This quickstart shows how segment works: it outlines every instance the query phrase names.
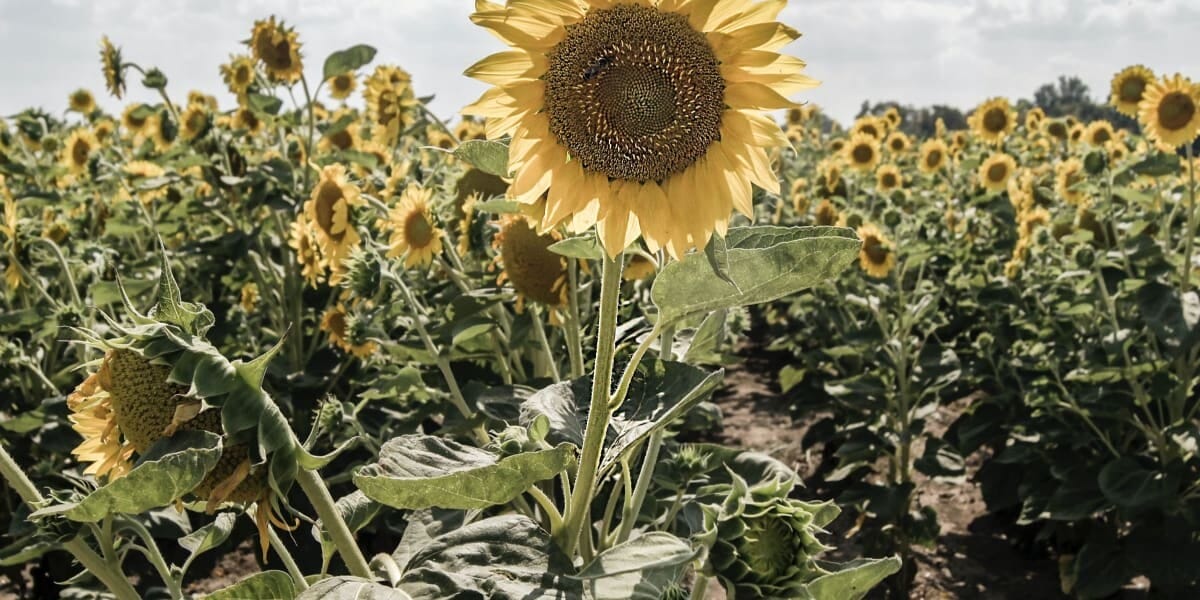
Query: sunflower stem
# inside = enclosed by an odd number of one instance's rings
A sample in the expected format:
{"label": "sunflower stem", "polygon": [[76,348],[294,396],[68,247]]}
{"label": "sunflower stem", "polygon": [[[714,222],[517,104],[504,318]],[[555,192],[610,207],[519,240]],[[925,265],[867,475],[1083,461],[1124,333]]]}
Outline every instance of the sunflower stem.
{"label": "sunflower stem", "polygon": [[645,457],[633,491],[631,500],[624,508],[618,533],[615,544],[620,544],[628,540],[639,515],[650,485],[664,437],[664,430],[660,428],[652,433],[646,447]]}
{"label": "sunflower stem", "polygon": [[[63,548],[74,556],[77,561],[90,573],[100,580],[118,600],[138,600],[140,596],[121,572],[95,553],[79,536],[63,544]],[[8,484],[31,509],[36,510],[45,505],[45,500],[36,487],[12,458],[4,447],[0,444],[0,473]]]}
{"label": "sunflower stem", "polygon": [[538,306],[531,307],[531,317],[534,327],[534,332],[539,344],[544,352],[546,360],[549,366],[550,373],[554,381],[561,381],[559,366],[548,340],[543,323],[542,314]]}
{"label": "sunflower stem", "polygon": [[[297,590],[302,592],[308,589],[308,584],[303,573],[298,566],[294,558],[284,544],[283,541],[273,527],[268,526],[267,528],[270,541],[276,552],[294,581]],[[261,510],[266,509],[263,507],[259,507],[255,510]]]}
{"label": "sunflower stem", "polygon": [[1187,143],[1186,148],[1186,158],[1188,162],[1189,181],[1187,209],[1188,215],[1186,229],[1184,260],[1182,272],[1181,294],[1187,292],[1190,286],[1191,273],[1193,269],[1193,247],[1196,234],[1195,225],[1195,198],[1196,194],[1195,187],[1195,166],[1193,162],[1193,156],[1192,143]]}
{"label": "sunflower stem", "polygon": [[567,339],[568,351],[570,366],[570,379],[577,379],[583,376],[584,369],[581,340],[582,334],[579,314],[578,261],[575,257],[570,257],[568,261],[568,272],[569,282],[567,323],[564,329]]}
{"label": "sunflower stem", "polygon": [[170,567],[161,552],[154,538],[145,526],[133,519],[128,519],[124,522],[140,537],[144,544],[139,548],[159,574],[163,582],[167,585],[172,600],[178,600],[183,598],[182,588],[179,579],[174,576]]}
{"label": "sunflower stem", "polygon": [[602,275],[600,309],[598,317],[596,349],[597,355],[594,373],[589,414],[584,434],[584,444],[568,513],[565,519],[565,540],[561,546],[568,555],[574,554],[582,535],[590,536],[585,524],[590,513],[596,478],[604,442],[611,416],[609,405],[614,366],[617,317],[620,297],[620,282],[624,261],[624,253],[618,253],[615,258],[605,258]]}
{"label": "sunflower stem", "polygon": [[337,509],[335,502],[326,486],[316,472],[301,468],[296,480],[318,514],[324,528],[329,534],[348,569],[352,575],[372,580],[372,574],[367,561],[355,541],[353,534]]}

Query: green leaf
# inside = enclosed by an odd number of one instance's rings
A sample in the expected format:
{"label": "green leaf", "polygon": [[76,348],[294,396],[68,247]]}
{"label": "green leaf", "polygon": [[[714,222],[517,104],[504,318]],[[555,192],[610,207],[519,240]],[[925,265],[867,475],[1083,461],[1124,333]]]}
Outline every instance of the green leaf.
{"label": "green leaf", "polygon": [[[335,507],[352,533],[358,531],[369,523],[381,510],[382,506],[366,497],[361,491],[356,491],[335,501]],[[333,539],[324,528],[322,523],[319,519],[312,527],[312,537],[321,542],[326,558],[330,558],[336,549]]]}
{"label": "green leaf", "polygon": [[334,52],[328,56],[323,65],[323,79],[327,80],[343,73],[354,71],[370,63],[376,55],[376,48],[363,44],[359,44],[346,49]]}
{"label": "green leaf", "polygon": [[679,261],[667,264],[656,277],[651,294],[663,322],[670,323],[691,314],[766,302],[783,297],[830,279],[850,264],[857,254],[861,243],[848,228],[812,227],[789,228],[768,226],[731,229],[726,237],[728,272],[732,285],[715,273],[705,253],[693,253]]}
{"label": "green leaf", "polygon": [[1178,487],[1178,477],[1172,472],[1153,471],[1143,467],[1135,457],[1126,456],[1111,461],[1099,472],[1099,485],[1102,492],[1109,501],[1123,508],[1142,509],[1164,505],[1174,494]]}
{"label": "green leaf", "polygon": [[808,584],[808,590],[814,600],[858,600],[887,577],[899,571],[902,562],[898,556],[876,559],[860,559],[839,565],[822,564],[824,568],[835,572],[819,577]]}
{"label": "green leaf", "polygon": [[549,246],[549,250],[560,255],[585,260],[601,260],[605,255],[596,237],[590,233],[561,240]]}
{"label": "green leaf", "polygon": [[497,600],[583,600],[582,583],[571,576],[574,571],[570,561],[551,540],[549,534],[524,515],[504,515],[476,522],[437,537],[412,557],[401,579],[400,589],[406,590],[414,600],[440,600],[448,598],[485,598]]}
{"label": "green leaf", "polygon": [[220,545],[229,537],[235,525],[236,517],[234,513],[223,512],[216,515],[214,522],[204,526],[179,539],[178,544],[190,552],[189,562],[197,556]]}
{"label": "green leaf", "polygon": [[723,359],[720,349],[725,336],[726,310],[718,310],[706,316],[694,333],[683,357],[683,362],[690,364],[720,364]]}
{"label": "green leaf", "polygon": [[520,212],[521,204],[515,201],[505,200],[501,198],[497,198],[486,201],[475,203],[475,210],[486,213],[499,214],[515,214]]}
{"label": "green leaf", "polygon": [[[202,336],[215,321],[213,314],[203,305],[189,302],[183,302],[180,289],[174,277],[166,250],[160,239],[159,244],[159,256],[161,272],[157,286],[157,300],[152,316],[162,322],[176,325],[188,333]],[[131,311],[133,306],[127,306]]]}
{"label": "green leaf", "polygon": [[247,101],[250,108],[255,112],[273,115],[277,115],[282,107],[283,103],[281,99],[274,96],[266,95],[254,92],[247,93]]}
{"label": "green leaf", "polygon": [[295,588],[292,578],[286,573],[279,571],[265,571],[250,576],[229,587],[205,596],[206,600],[243,600],[251,598],[258,600],[292,600],[296,599]]}
{"label": "green leaf", "polygon": [[479,140],[466,140],[459,144],[453,151],[453,155],[480,170],[499,177],[508,177],[508,158],[509,150],[507,145],[497,141]]}
{"label": "green leaf", "polygon": [[221,454],[220,436],[207,432],[191,430],[182,432],[154,444],[129,473],[97,489],[78,502],[53,506],[33,513],[32,517],[62,514],[73,521],[96,522],[111,514],[139,514],[154,508],[168,505],[195,488],[216,464]]}
{"label": "green leaf", "polygon": [[663,598],[664,592],[680,581],[689,563],[698,554],[688,543],[671,534],[662,532],[652,532],[605,550],[579,572],[578,577],[584,580],[590,598],[594,600],[659,600]]}
{"label": "green leaf", "polygon": [[354,482],[369,498],[393,508],[414,509],[435,507],[460,509],[483,508],[505,503],[518,496],[532,484],[558,475],[568,464],[574,453],[570,445],[564,444],[554,449],[523,453],[502,458],[490,452],[438,437],[423,435],[406,435],[389,440],[380,451],[377,462],[364,466],[354,476]]}
{"label": "green leaf", "polygon": [[413,600],[408,594],[400,590],[388,587],[362,578],[347,576],[340,576],[322,580],[314,584],[298,596],[295,600]]}
{"label": "green leaf", "polygon": [[956,477],[964,475],[965,461],[961,454],[955,448],[938,438],[928,438],[923,455],[914,462],[914,467],[923,474],[932,477]]}

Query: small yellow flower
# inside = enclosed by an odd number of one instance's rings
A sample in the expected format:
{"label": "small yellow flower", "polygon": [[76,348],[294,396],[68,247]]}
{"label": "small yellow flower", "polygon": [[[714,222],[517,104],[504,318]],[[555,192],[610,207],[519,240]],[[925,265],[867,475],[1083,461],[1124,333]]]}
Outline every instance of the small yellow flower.
{"label": "small yellow flower", "polygon": [[69,97],[69,109],[84,115],[89,115],[96,110],[96,105],[95,100],[91,92],[85,89],[81,88],[71,93]]}
{"label": "small yellow flower", "polygon": [[347,72],[333,76],[326,82],[330,90],[330,96],[336,99],[343,100],[347,98],[353,93],[357,86],[357,79],[354,72]]}
{"label": "small yellow flower", "polygon": [[1008,181],[1015,171],[1017,167],[1015,159],[1006,153],[997,153],[988,157],[979,167],[978,175],[980,182],[985,189],[992,191],[1004,191],[1007,187]]}
{"label": "small yellow flower", "polygon": [[856,229],[858,236],[863,242],[859,255],[859,266],[870,276],[876,278],[885,278],[894,267],[896,262],[895,254],[891,241],[873,224],[865,223]]}
{"label": "small yellow flower", "polygon": [[430,265],[434,257],[442,252],[442,231],[434,223],[429,206],[433,191],[415,184],[410,184],[405,189],[398,204],[390,210],[387,219],[381,220],[378,224],[384,231],[390,231],[388,258],[394,258],[403,256],[405,268]]}

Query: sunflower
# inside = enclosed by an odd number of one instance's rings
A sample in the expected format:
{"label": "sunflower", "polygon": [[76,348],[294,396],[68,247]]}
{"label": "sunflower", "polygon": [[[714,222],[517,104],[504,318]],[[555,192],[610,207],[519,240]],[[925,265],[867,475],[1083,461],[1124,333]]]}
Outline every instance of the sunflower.
{"label": "sunflower", "polygon": [[120,49],[113,45],[107,36],[102,36],[100,54],[103,74],[107,90],[117,99],[121,98],[125,90],[124,67],[121,56]]}
{"label": "sunflower", "polygon": [[828,149],[831,154],[836,154],[840,153],[845,149],[847,142],[846,138],[842,138],[838,138],[832,139],[829,143]]}
{"label": "sunflower", "polygon": [[1087,198],[1084,192],[1073,188],[1085,179],[1083,163],[1077,158],[1071,158],[1057,165],[1055,182],[1057,192],[1065,201],[1076,206]]}
{"label": "sunflower", "polygon": [[890,129],[894,129],[900,126],[902,122],[902,116],[898,108],[894,106],[890,106],[883,114],[883,118],[887,123]]}
{"label": "sunflower", "polygon": [[266,20],[260,20],[255,22],[249,44],[255,59],[263,63],[268,77],[274,81],[289,84],[299,81],[303,73],[298,37],[295,31],[284,26],[282,21],[276,22],[275,16],[271,16]]}
{"label": "sunflower", "polygon": [[388,145],[395,144],[402,132],[415,122],[418,103],[411,85],[411,76],[404,70],[394,65],[379,65],[365,82],[363,93],[368,117],[373,127],[379,128],[379,133],[371,136]]}
{"label": "sunflower", "polygon": [[897,130],[891,133],[886,140],[886,146],[891,153],[900,154],[906,152],[911,146],[911,142],[908,136],[902,132]]}
{"label": "sunflower", "polygon": [[1039,130],[1046,117],[1044,110],[1040,107],[1033,107],[1026,112],[1024,122],[1026,130],[1031,132]]}
{"label": "sunflower", "polygon": [[404,256],[404,263],[406,268],[431,265],[434,257],[442,252],[442,232],[433,221],[430,206],[433,191],[415,184],[409,184],[405,189],[398,204],[390,210],[387,219],[381,220],[378,224],[383,230],[391,232],[387,257],[392,258]]}
{"label": "sunflower", "polygon": [[1139,105],[1138,117],[1147,137],[1156,143],[1160,149],[1169,150],[1191,143],[1200,132],[1200,87],[1181,75],[1177,74],[1172,77],[1155,81],[1148,86]]}
{"label": "sunflower", "polygon": [[1104,146],[1109,156],[1114,163],[1124,160],[1128,155],[1128,149],[1125,143],[1115,139],[1105,144]]}
{"label": "sunflower", "polygon": [[871,115],[867,115],[857,119],[850,129],[850,137],[861,134],[869,136],[881,141],[886,134],[887,122]]}
{"label": "sunflower", "polygon": [[968,121],[973,131],[986,142],[999,143],[1014,129],[1016,124],[1009,101],[1004,98],[992,98],[981,104],[969,117]]}
{"label": "sunflower", "polygon": [[903,183],[903,178],[900,170],[895,164],[888,164],[880,167],[876,173],[876,186],[879,191],[885,194],[900,188]]}
{"label": "sunflower", "polygon": [[233,129],[246,131],[248,134],[253,135],[263,130],[264,124],[255,112],[248,107],[242,106],[234,111],[231,125]]}
{"label": "sunflower", "polygon": [[115,130],[116,124],[110,119],[107,118],[96,121],[93,130],[97,139],[102,145],[109,140]]}
{"label": "sunflower", "polygon": [[253,282],[248,282],[241,288],[240,295],[239,304],[244,311],[248,312],[253,312],[259,301],[260,297],[260,292],[257,283]]}
{"label": "sunflower", "polygon": [[802,214],[806,213],[809,207],[809,199],[807,194],[808,180],[804,178],[797,178],[792,183],[789,190],[789,196],[792,202],[793,207],[795,214]]}
{"label": "sunflower", "polygon": [[875,138],[866,134],[859,133],[852,136],[845,150],[845,159],[851,168],[861,171],[872,171],[880,160],[879,141]]}
{"label": "sunflower", "polygon": [[101,388],[98,373],[92,373],[67,397],[67,405],[71,412],[68,417],[74,430],[85,440],[71,452],[80,462],[91,463],[84,469],[84,474],[111,480],[121,477],[132,469],[133,444],[127,440],[122,440],[122,435],[113,413],[112,399],[108,392]]}
{"label": "sunflower", "polygon": [[335,99],[344,100],[350,96],[356,88],[357,84],[357,79],[354,72],[347,72],[333,76],[326,81],[330,89],[330,96]]}
{"label": "sunflower", "polygon": [[207,109],[204,105],[198,104],[190,104],[180,116],[181,124],[179,132],[179,136],[186,141],[191,141],[199,138],[206,134],[209,128],[210,122],[210,117]]}
{"label": "sunflower", "polygon": [[230,63],[220,65],[219,69],[228,90],[238,98],[239,102],[243,102],[255,78],[255,66],[252,58],[245,55],[235,55],[230,58]]}
{"label": "sunflower", "polygon": [[304,207],[304,212],[308,222],[312,224],[316,239],[323,255],[329,262],[332,267],[336,267],[361,240],[351,220],[350,207],[362,205],[359,189],[347,179],[345,167],[339,164],[326,165],[321,170],[320,177]]}
{"label": "sunflower", "polygon": [[1070,132],[1069,128],[1065,121],[1056,119],[1045,121],[1043,129],[1046,134],[1060,141],[1065,141],[1069,138]]}
{"label": "sunflower", "polygon": [[486,131],[483,123],[471,118],[464,118],[457,123],[454,129],[455,137],[462,141],[473,140],[486,140]]}
{"label": "sunflower", "polygon": [[298,264],[301,265],[301,273],[310,287],[315,287],[325,278],[324,267],[320,257],[318,245],[315,240],[313,229],[306,220],[304,214],[299,214],[291,226],[289,240],[289,246],[295,251]]}
{"label": "sunflower", "polygon": [[[359,124],[355,122],[351,122],[345,126],[335,130],[328,130],[322,136],[318,144],[319,150],[323,152],[343,151],[356,150],[360,142]],[[334,115],[336,120],[341,115]]]}
{"label": "sunflower", "polygon": [[1079,143],[1083,140],[1086,129],[1084,125],[1077,123],[1070,126],[1068,137],[1069,141],[1073,144]]}
{"label": "sunflower", "polygon": [[1017,168],[1016,160],[1010,155],[1001,152],[989,156],[980,166],[978,172],[979,179],[984,188],[991,191],[1004,191],[1007,187],[1008,181]]}
{"label": "sunflower", "polygon": [[859,255],[859,265],[869,276],[876,278],[885,278],[895,265],[896,260],[891,241],[873,224],[865,223],[857,228],[857,235],[862,241],[862,246]]}
{"label": "sunflower", "polygon": [[839,163],[833,160],[826,160],[817,166],[826,190],[830,193],[835,193],[842,182],[842,176],[841,167]]}
{"label": "sunflower", "polygon": [[135,136],[144,134],[147,124],[152,113],[150,108],[143,104],[131,104],[124,109],[121,121],[122,126],[131,136]]}
{"label": "sunflower", "polygon": [[91,131],[84,129],[76,129],[71,133],[62,149],[61,163],[71,175],[79,175],[85,173],[91,155],[100,146],[96,137]]}
{"label": "sunflower", "polygon": [[789,125],[785,130],[785,135],[794,148],[803,142],[805,133],[805,129],[801,126]]}
{"label": "sunflower", "polygon": [[171,119],[169,114],[165,111],[161,111],[151,117],[147,120],[146,129],[157,150],[164,151],[170,147],[178,136],[179,132],[177,125]]}
{"label": "sunflower", "polygon": [[493,246],[499,250],[499,263],[503,267],[496,283],[510,282],[519,295],[517,310],[522,310],[523,303],[526,299],[534,301],[554,309],[567,305],[567,262],[564,257],[549,250],[549,246],[561,240],[561,235],[553,230],[541,235],[525,216],[517,215],[505,215],[500,221],[500,229],[493,240]]}
{"label": "sunflower", "polygon": [[777,195],[781,186],[770,165],[768,149],[788,144],[782,130],[761,111],[799,107],[784,97],[818,83],[801,74],[804,62],[775,52],[800,34],[774,20],[786,2],[672,0],[614,3],[610,0],[509,2],[507,6],[480,0],[472,19],[515,48],[489,57],[469,68],[466,74],[496,86],[463,112],[486,117],[489,139],[511,134],[509,169],[514,173],[514,199],[530,205],[547,193],[546,218],[539,224],[545,231],[567,221],[574,232],[596,225],[607,252],[614,257],[641,235],[652,252],[664,247],[673,257],[706,244],[713,233],[724,235],[732,208],[751,216],[752,183]]}
{"label": "sunflower", "polygon": [[1108,120],[1098,120],[1092,122],[1085,128],[1084,139],[1088,144],[1098,147],[1103,146],[1108,142],[1113,140],[1115,136],[1113,125]]}
{"label": "sunflower", "polygon": [[1153,84],[1156,78],[1151,70],[1141,65],[1132,65],[1119,72],[1112,78],[1110,102],[1120,113],[1133,118],[1138,118],[1139,104],[1143,98],[1146,88]]}
{"label": "sunflower", "polygon": [[85,115],[89,115],[96,110],[96,104],[92,93],[88,90],[81,88],[76,90],[69,95],[69,110]]}
{"label": "sunflower", "polygon": [[351,342],[349,334],[349,316],[343,304],[340,302],[335,306],[329,309],[323,314],[319,328],[327,333],[331,342],[338,347],[360,359],[368,357],[376,351],[378,346],[373,340],[358,344]]}
{"label": "sunflower", "polygon": [[934,173],[941,169],[947,164],[949,156],[949,149],[945,143],[939,139],[931,139],[923,143],[920,148],[919,168],[921,172],[928,173]]}
{"label": "sunflower", "polygon": [[840,215],[835,205],[829,199],[825,199],[820,202],[815,210],[815,224],[823,226],[830,226],[835,224],[839,219]]}

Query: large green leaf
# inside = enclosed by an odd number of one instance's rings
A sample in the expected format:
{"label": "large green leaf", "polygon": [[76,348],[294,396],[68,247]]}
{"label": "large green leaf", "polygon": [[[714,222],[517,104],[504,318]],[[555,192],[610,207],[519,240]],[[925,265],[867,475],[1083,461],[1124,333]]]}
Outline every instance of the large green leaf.
{"label": "large green leaf", "polygon": [[286,573],[279,571],[265,571],[250,576],[222,590],[213,593],[206,596],[206,600],[292,600],[296,599],[295,587],[291,577]]}
{"label": "large green leaf", "polygon": [[72,520],[84,522],[97,522],[112,514],[139,514],[154,508],[168,505],[189,492],[198,485],[216,464],[221,454],[220,436],[202,431],[192,430],[182,432],[154,444],[129,473],[97,489],[78,502],[53,506],[33,513],[33,517],[60,514]]}
{"label": "large green leaf", "polygon": [[1110,461],[1099,473],[1099,484],[1101,491],[1108,500],[1120,507],[1134,509],[1144,509],[1164,505],[1175,493],[1179,486],[1179,478],[1172,472],[1156,471],[1144,468],[1137,459],[1127,456]]}
{"label": "large green leaf", "polygon": [[178,544],[190,552],[185,568],[199,555],[220,545],[229,537],[233,530],[236,519],[235,513],[223,512],[218,514],[213,522],[202,527],[179,539]]}
{"label": "large green leaf", "polygon": [[690,314],[767,302],[786,296],[831,278],[848,266],[857,254],[861,244],[850,229],[829,227],[809,227],[791,228],[767,226],[730,229],[725,239],[727,272],[732,285],[715,272],[705,253],[694,253],[664,267],[656,277],[652,290],[652,298],[660,312],[660,320],[670,323]]}
{"label": "large green leaf", "polygon": [[483,140],[465,140],[454,149],[453,154],[481,171],[500,177],[508,177],[508,159],[509,151],[508,146],[500,142]]}
{"label": "large green leaf", "polygon": [[668,589],[679,582],[689,562],[698,554],[687,542],[671,534],[662,532],[653,532],[605,550],[577,574],[584,582],[590,598],[594,600],[660,600]]}
{"label": "large green leaf", "polygon": [[556,476],[566,467],[574,452],[570,445],[564,443],[553,449],[522,453],[502,458],[491,452],[434,436],[420,435],[406,435],[389,440],[380,451],[377,462],[364,466],[354,476],[354,482],[367,497],[393,508],[414,509],[435,507],[463,509],[480,508],[506,503],[519,495],[534,483]]}
{"label": "large green leaf", "polygon": [[900,558],[896,556],[877,559],[861,559],[838,565],[823,564],[822,566],[835,572],[817,578],[807,585],[809,593],[814,600],[858,600],[887,577],[899,571],[901,564]]}
{"label": "large green leaf", "polygon": [[582,582],[574,578],[571,562],[551,540],[549,534],[528,518],[521,515],[504,515],[476,522],[437,537],[411,558],[401,580],[400,589],[405,590],[415,600],[440,600],[448,598],[485,598],[491,600],[583,600]]}
{"label": "large green leaf", "polygon": [[[352,532],[356,532],[369,523],[379,512],[382,508],[380,504],[369,499],[360,491],[356,491],[335,501],[336,509]],[[335,542],[324,527],[321,521],[317,520],[312,527],[312,536],[321,543],[323,553],[326,559],[331,558],[336,549]]]}
{"label": "large green leaf", "polygon": [[347,576],[340,576],[322,580],[314,584],[310,588],[299,595],[295,600],[413,600],[408,594],[400,590],[391,588],[362,578]]}
{"label": "large green leaf", "polygon": [[323,65],[323,79],[327,80],[338,75],[356,70],[371,62],[376,54],[376,48],[363,44],[359,44],[346,49],[334,52],[328,56]]}

